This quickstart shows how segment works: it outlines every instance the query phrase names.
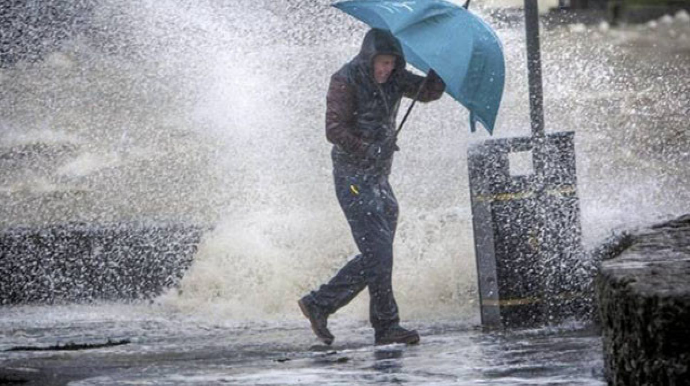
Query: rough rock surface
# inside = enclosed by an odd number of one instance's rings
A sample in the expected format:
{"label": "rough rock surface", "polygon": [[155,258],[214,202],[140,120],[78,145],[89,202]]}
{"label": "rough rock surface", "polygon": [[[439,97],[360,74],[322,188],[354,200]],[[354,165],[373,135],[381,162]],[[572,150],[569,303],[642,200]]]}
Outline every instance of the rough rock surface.
{"label": "rough rock surface", "polygon": [[54,226],[13,228],[0,230],[0,305],[27,303],[51,303],[63,301],[120,300],[148,298],[158,295],[165,289],[176,284],[190,265],[203,231],[197,227],[172,224],[159,225],[125,224],[95,225],[91,224],[63,224]]}
{"label": "rough rock surface", "polygon": [[629,246],[617,256],[603,262],[596,282],[603,338],[606,376],[610,385],[632,386],[639,385],[690,385],[690,215],[686,215],[675,220],[632,233],[628,237]]}

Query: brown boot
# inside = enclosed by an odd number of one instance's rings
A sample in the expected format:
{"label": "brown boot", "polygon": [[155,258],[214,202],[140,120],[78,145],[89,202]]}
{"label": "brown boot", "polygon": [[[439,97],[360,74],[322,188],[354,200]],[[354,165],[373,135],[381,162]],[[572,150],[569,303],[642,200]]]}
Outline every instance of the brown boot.
{"label": "brown boot", "polygon": [[375,345],[383,345],[399,343],[402,344],[417,344],[420,340],[420,336],[416,330],[408,330],[396,325],[385,330],[380,333],[378,331],[375,336]]}
{"label": "brown boot", "polygon": [[304,297],[298,301],[298,304],[305,317],[310,321],[312,329],[316,336],[320,340],[325,344],[328,345],[332,344],[334,337],[327,328],[327,319],[328,315],[321,311],[318,306],[312,303],[308,298]]}

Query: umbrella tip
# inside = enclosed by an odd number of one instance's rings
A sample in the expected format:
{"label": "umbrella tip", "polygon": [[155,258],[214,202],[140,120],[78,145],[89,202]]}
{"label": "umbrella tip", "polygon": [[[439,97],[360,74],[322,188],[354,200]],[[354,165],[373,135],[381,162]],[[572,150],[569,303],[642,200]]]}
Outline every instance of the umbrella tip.
{"label": "umbrella tip", "polygon": [[469,5],[471,0],[466,0],[465,5],[464,3],[463,8],[468,9]]}

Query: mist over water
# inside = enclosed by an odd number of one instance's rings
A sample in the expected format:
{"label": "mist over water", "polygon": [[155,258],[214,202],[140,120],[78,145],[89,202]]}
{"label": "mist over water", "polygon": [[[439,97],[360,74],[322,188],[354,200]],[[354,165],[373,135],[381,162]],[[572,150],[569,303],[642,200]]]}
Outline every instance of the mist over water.
{"label": "mist over water", "polygon": [[[357,53],[366,27],[329,7],[330,1],[148,1],[104,0],[96,2],[86,31],[61,42],[59,48],[35,62],[19,62],[14,68],[0,69],[0,146],[4,154],[30,148],[36,154],[0,172],[1,226],[72,221],[178,221],[211,227],[180,287],[158,300],[164,308],[228,319],[296,317],[295,299],[329,278],[357,251],[333,191],[329,145],[324,132],[325,95],[330,75]],[[580,203],[585,244],[591,246],[612,232],[689,212],[687,119],[689,102],[690,24],[683,16],[664,23],[612,30],[603,26],[542,29],[546,125],[547,132],[575,130]],[[402,209],[395,247],[394,284],[403,319],[476,318],[476,279],[466,156],[469,144],[491,138],[485,132],[469,133],[467,111],[446,95],[440,102],[417,106],[401,136],[391,181]],[[473,9],[495,27],[504,45],[506,60],[506,88],[495,132],[498,137],[529,135],[529,119],[524,26],[493,19],[481,8]],[[344,314],[363,319],[367,316],[367,293],[363,293]]]}

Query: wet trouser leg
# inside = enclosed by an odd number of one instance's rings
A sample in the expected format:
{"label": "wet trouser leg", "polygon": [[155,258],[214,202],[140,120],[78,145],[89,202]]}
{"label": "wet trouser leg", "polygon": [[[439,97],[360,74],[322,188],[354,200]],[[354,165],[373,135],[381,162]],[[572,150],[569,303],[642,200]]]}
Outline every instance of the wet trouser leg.
{"label": "wet trouser leg", "polygon": [[392,289],[393,242],[397,225],[398,205],[386,176],[366,176],[346,177],[336,176],[335,181],[336,193],[340,204],[349,223],[360,254],[351,260],[327,283],[311,294],[314,301],[328,313],[332,313],[350,302],[364,287],[368,287],[370,295],[370,320],[376,331],[383,330],[399,322],[398,310]]}

